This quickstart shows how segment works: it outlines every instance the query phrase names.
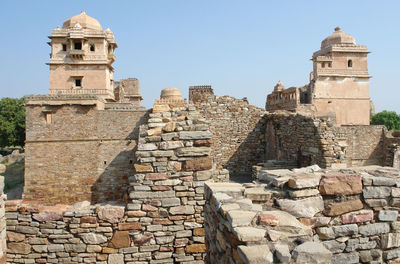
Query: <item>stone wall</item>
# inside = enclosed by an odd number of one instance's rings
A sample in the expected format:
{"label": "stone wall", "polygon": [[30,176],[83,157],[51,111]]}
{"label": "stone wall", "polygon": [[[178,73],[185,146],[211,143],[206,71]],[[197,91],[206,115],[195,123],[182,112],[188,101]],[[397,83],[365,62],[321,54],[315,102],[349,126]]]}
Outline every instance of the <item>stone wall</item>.
{"label": "stone wall", "polygon": [[210,156],[212,135],[208,128],[208,123],[193,106],[170,109],[167,105],[154,107],[149,119],[139,127],[138,136],[137,154],[132,166],[136,169],[129,178],[130,193],[128,205],[109,205],[99,204],[91,206],[89,202],[81,202],[72,206],[60,205],[48,207],[23,204],[19,201],[11,201],[7,203],[7,237],[9,245],[8,263],[59,263],[63,262],[76,263],[110,263],[114,264],[131,263],[204,263],[205,246],[203,222],[204,188],[204,181],[229,181],[228,170],[215,170]]}
{"label": "stone wall", "polygon": [[296,160],[299,166],[307,166],[313,164],[317,164],[322,167],[345,167],[371,165],[383,165],[385,156],[384,147],[384,140],[385,130],[384,126],[334,126],[335,120],[331,117],[314,117],[306,115],[295,114],[284,111],[266,115],[266,160]]}
{"label": "stone wall", "polygon": [[385,155],[384,164],[387,166],[392,166],[400,169],[400,132],[398,131],[389,131],[385,134],[384,145]]}
{"label": "stone wall", "polygon": [[206,183],[205,190],[206,201],[205,212],[205,224],[206,242],[209,249],[207,253],[210,263],[289,263],[361,263],[396,263],[400,257],[400,246],[398,213],[399,209],[400,171],[392,168],[374,166],[340,170],[321,170],[316,166],[306,168],[290,170],[261,171],[258,178],[259,183],[243,184]]}
{"label": "stone wall", "polygon": [[[4,198],[5,196],[3,192],[4,188],[4,177],[0,175],[0,264],[5,264],[7,256],[6,253],[7,248],[6,243],[6,224],[5,207],[5,203]],[[1,166],[0,168],[0,172],[2,175],[5,171]]]}
{"label": "stone wall", "polygon": [[[47,205],[62,203],[72,204],[78,201],[88,200],[94,203],[108,201],[121,201],[127,190],[129,176],[133,174],[134,151],[135,151],[139,125],[146,119],[147,111],[141,108],[129,107],[123,104],[124,108],[115,106],[102,108],[95,104],[64,103],[55,106],[56,100],[47,98],[50,105],[35,104],[35,98],[27,100],[26,109],[27,113],[26,134],[25,182],[23,198],[26,201],[33,201]],[[51,114],[50,123],[46,118],[47,114]]]}
{"label": "stone wall", "polygon": [[231,176],[242,175],[247,175],[250,179],[251,171],[251,166],[264,161],[264,135],[265,127],[264,118],[265,110],[249,104],[246,99],[238,99],[227,96],[209,96],[208,101],[204,102],[196,103],[196,106],[204,117],[210,121],[210,130],[213,134],[213,146],[211,154],[218,169],[219,168],[225,168],[229,170]]}

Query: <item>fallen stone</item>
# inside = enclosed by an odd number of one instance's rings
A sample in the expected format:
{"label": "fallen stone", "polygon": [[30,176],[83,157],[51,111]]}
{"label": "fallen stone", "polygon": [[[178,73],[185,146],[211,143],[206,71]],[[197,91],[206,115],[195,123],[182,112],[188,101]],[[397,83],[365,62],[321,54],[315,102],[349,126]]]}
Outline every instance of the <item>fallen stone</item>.
{"label": "fallen stone", "polygon": [[341,216],[342,220],[343,223],[346,224],[355,223],[359,223],[371,221],[374,219],[374,214],[372,210],[359,210],[361,211],[352,212],[345,214]]}
{"label": "fallen stone", "polygon": [[311,227],[304,225],[298,221],[296,217],[284,211],[276,210],[269,211],[265,211],[260,214],[260,216],[265,215],[270,219],[277,219],[272,223],[279,223],[273,227],[271,224],[270,228],[276,231],[285,232],[283,233],[278,233],[279,237],[283,237],[281,236],[292,238],[290,237],[307,236],[311,236],[312,232]]}
{"label": "fallen stone", "polygon": [[328,174],[322,176],[319,187],[320,193],[323,195],[339,195],[358,194],[363,191],[362,184],[361,175],[357,174]]}
{"label": "fallen stone", "polygon": [[325,215],[332,216],[342,215],[342,214],[357,210],[359,210],[363,208],[363,203],[358,199],[354,200],[351,200],[343,202],[329,204],[328,208],[325,209],[324,212]]}
{"label": "fallen stone", "polygon": [[238,247],[238,253],[241,259],[244,263],[253,264],[261,264],[273,263],[273,255],[268,246],[266,245],[258,245],[246,246],[242,245]]}
{"label": "fallen stone", "polygon": [[321,196],[317,196],[315,197],[311,197],[303,199],[296,200],[284,199],[278,199],[277,202],[281,210],[284,210],[297,217],[313,217],[316,213],[321,212],[324,208],[324,204],[323,200]]}
{"label": "fallen stone", "polygon": [[396,221],[398,216],[398,211],[392,210],[380,210],[378,216],[379,220],[382,221]]}
{"label": "fallen stone", "polygon": [[333,254],[320,243],[316,242],[306,242],[298,246],[293,250],[292,255],[296,263],[330,263]]}
{"label": "fallen stone", "polygon": [[108,205],[104,205],[106,206],[102,206],[98,207],[98,215],[99,219],[112,223],[118,223],[120,219],[124,216],[125,210],[125,206],[120,206]]}

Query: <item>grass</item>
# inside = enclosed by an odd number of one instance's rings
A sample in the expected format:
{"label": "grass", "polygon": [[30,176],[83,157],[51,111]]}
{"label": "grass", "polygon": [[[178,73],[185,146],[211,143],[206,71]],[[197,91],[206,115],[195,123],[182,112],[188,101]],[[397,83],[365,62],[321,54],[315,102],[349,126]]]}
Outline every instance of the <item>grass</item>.
{"label": "grass", "polygon": [[21,162],[17,162],[10,164],[5,164],[6,166],[6,172],[2,174],[5,178],[5,184],[4,193],[7,193],[8,191],[21,186],[24,184],[24,163],[23,161]]}

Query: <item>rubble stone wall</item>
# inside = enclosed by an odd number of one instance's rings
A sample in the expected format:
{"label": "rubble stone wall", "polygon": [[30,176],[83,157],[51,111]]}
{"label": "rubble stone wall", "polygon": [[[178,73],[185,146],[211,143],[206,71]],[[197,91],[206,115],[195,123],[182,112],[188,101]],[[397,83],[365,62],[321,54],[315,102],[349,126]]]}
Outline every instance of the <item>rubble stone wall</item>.
{"label": "rubble stone wall", "polygon": [[[4,192],[3,194],[4,186],[4,176],[0,176],[0,264],[5,264],[7,256],[6,252],[7,248],[6,243],[6,222],[5,209]],[[2,171],[2,168],[0,168],[0,173],[2,173],[6,171]]]}
{"label": "rubble stone wall", "polygon": [[[147,112],[141,108],[135,109],[116,109],[98,110],[95,105],[69,105],[51,106],[27,105],[26,143],[25,148],[25,182],[23,198],[27,201],[33,201],[47,205],[62,203],[72,204],[78,201],[88,200],[94,203],[108,201],[121,201],[127,190],[129,176],[133,174],[133,163],[135,159],[134,150],[135,150],[139,125],[145,121]],[[46,111],[51,111],[51,122],[47,124],[45,116]]]}
{"label": "rubble stone wall", "polygon": [[264,146],[265,142],[264,138],[265,124],[264,120],[265,110],[249,104],[246,99],[238,99],[227,96],[209,96],[207,101],[197,102],[196,106],[204,117],[210,121],[210,130],[213,134],[213,145],[211,154],[217,167],[228,169],[231,175],[251,175],[251,166],[264,161],[265,154]]}
{"label": "rubble stone wall", "polygon": [[384,142],[385,158],[384,160],[385,166],[392,166],[400,169],[400,132],[398,131],[388,131],[385,136]]}
{"label": "rubble stone wall", "polygon": [[396,263],[400,257],[400,229],[399,213],[400,171],[394,168],[373,166],[341,170],[321,170],[316,166],[301,169],[261,171],[258,178],[259,183],[246,184],[230,183],[206,183],[205,190],[206,201],[205,210],[205,229],[207,248],[207,257],[210,263],[350,263]]}
{"label": "rubble stone wall", "polygon": [[212,144],[208,121],[203,118],[193,105],[170,110],[167,105],[155,106],[147,121],[139,127],[136,157],[132,165],[134,171],[129,179],[130,190],[126,205],[109,205],[99,204],[91,206],[89,202],[81,202],[71,206],[56,205],[51,207],[36,206],[10,201],[6,204],[7,216],[8,263],[107,263],[111,264],[136,263],[185,263],[189,264],[204,263],[205,247],[203,207],[205,203],[204,196],[204,182],[209,181],[220,182],[229,180],[228,170],[215,170],[210,156]]}
{"label": "rubble stone wall", "polygon": [[280,111],[282,112],[266,115],[266,160],[297,160],[300,166],[307,166],[313,164],[317,164],[322,167],[345,167],[371,165],[383,165],[385,156],[384,145],[384,140],[385,130],[384,126],[334,126],[334,120],[329,117],[314,117]]}

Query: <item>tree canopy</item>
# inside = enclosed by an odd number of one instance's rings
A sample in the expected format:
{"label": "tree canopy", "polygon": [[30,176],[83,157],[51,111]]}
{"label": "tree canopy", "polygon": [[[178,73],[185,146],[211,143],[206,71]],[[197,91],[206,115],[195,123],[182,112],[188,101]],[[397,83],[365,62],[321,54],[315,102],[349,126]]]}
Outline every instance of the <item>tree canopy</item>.
{"label": "tree canopy", "polygon": [[388,111],[384,110],[384,111],[378,113],[372,116],[371,121],[371,125],[385,125],[388,129],[389,130],[400,130],[400,115],[393,111]]}
{"label": "tree canopy", "polygon": [[7,97],[0,100],[0,147],[17,146],[24,146],[25,136],[25,109],[24,104],[25,100],[24,97],[20,98],[9,98]]}

